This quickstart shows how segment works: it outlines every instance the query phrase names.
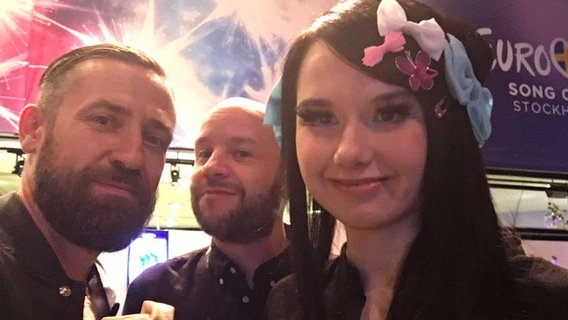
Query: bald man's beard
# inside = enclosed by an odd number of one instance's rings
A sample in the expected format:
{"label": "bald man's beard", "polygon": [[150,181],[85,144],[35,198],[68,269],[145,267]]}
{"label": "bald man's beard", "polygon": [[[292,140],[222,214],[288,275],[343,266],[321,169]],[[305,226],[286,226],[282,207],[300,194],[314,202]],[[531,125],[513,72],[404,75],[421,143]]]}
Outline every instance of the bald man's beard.
{"label": "bald man's beard", "polygon": [[[144,182],[140,172],[112,164],[107,167],[85,167],[78,171],[74,171],[57,163],[56,158],[56,147],[52,136],[48,133],[42,149],[37,156],[37,161],[34,190],[34,198],[40,210],[51,227],[68,240],[76,245],[97,251],[111,252],[120,250],[128,246],[133,239],[137,236],[146,224],[154,209],[156,201],[156,192],[149,184]],[[101,178],[125,184],[131,189],[131,198],[114,195],[99,196],[95,197],[90,191],[90,187],[95,180]]]}
{"label": "bald man's beard", "polygon": [[252,243],[261,239],[265,238],[270,234],[277,219],[281,219],[281,206],[282,202],[281,193],[283,184],[279,176],[265,193],[252,197],[248,196],[242,187],[236,188],[240,195],[239,205],[233,209],[223,213],[221,217],[210,219],[205,211],[204,213],[199,206],[199,199],[195,196],[193,191],[191,201],[194,214],[203,231],[220,241],[225,243],[244,244]]}

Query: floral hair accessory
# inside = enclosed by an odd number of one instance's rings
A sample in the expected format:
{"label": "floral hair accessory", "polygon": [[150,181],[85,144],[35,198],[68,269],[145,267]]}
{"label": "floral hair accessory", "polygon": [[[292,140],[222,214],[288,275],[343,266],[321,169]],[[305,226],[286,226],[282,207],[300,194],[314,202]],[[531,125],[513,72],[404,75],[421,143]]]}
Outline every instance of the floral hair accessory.
{"label": "floral hair accessory", "polygon": [[433,86],[434,82],[433,78],[438,75],[437,71],[430,68],[431,59],[427,53],[423,51],[419,51],[416,55],[415,61],[413,61],[410,52],[406,51],[406,59],[398,55],[395,59],[395,63],[397,68],[404,73],[410,76],[409,79],[409,85],[415,92],[420,88],[427,90],[430,90]]}
{"label": "floral hair accessory", "polygon": [[275,137],[280,147],[281,147],[282,136],[281,121],[280,117],[281,113],[281,102],[282,88],[281,79],[279,79],[274,86],[272,90],[268,100],[266,104],[266,108],[264,116],[264,124],[272,126],[274,131]]}
{"label": "floral hair accessory", "polygon": [[383,58],[385,53],[390,52],[395,52],[402,51],[406,41],[402,33],[398,32],[390,32],[385,35],[383,44],[378,46],[370,46],[364,49],[364,56],[362,60],[363,65],[367,66],[372,67],[381,62]]}
{"label": "floral hair accessory", "polygon": [[379,35],[384,37],[391,32],[399,32],[413,37],[423,51],[424,51],[433,59],[438,61],[442,54],[446,43],[445,33],[438,23],[432,18],[427,20],[423,20],[418,23],[408,21],[404,10],[396,0],[383,0],[379,5],[377,11],[377,23]]}
{"label": "floral hair accessory", "polygon": [[489,90],[481,85],[474,73],[470,60],[462,43],[452,35],[448,34],[449,41],[444,50],[445,62],[445,71],[448,87],[451,94],[460,104],[466,105],[474,134],[481,147],[491,134],[491,124],[490,119],[493,103],[492,96]]}

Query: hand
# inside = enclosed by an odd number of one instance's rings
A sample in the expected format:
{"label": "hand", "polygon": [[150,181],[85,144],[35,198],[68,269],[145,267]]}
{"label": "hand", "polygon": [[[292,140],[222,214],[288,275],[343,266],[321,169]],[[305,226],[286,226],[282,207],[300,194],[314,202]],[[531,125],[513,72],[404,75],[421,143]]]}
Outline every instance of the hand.
{"label": "hand", "polygon": [[105,317],[101,320],[174,320],[174,307],[170,305],[153,301],[147,300],[143,302],[140,314],[134,314],[115,317]]}

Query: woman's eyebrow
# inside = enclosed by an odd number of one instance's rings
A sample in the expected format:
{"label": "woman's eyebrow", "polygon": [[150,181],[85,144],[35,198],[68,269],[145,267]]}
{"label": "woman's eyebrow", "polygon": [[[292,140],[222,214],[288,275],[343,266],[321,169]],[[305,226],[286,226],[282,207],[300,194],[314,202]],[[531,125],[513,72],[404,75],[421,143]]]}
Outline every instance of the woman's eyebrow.
{"label": "woman's eyebrow", "polygon": [[311,98],[307,99],[304,99],[297,104],[296,109],[300,109],[310,107],[328,107],[332,105],[332,104],[329,100],[321,98]]}

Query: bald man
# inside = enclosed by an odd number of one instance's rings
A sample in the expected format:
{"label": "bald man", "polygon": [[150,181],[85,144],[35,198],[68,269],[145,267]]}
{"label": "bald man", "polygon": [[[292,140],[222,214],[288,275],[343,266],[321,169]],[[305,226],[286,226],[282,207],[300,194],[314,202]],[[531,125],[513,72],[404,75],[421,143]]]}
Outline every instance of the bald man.
{"label": "bald man", "polygon": [[230,98],[212,108],[201,128],[195,143],[195,164],[191,186],[192,207],[198,222],[203,230],[213,238],[210,246],[167,261],[144,272],[129,287],[123,314],[138,312],[144,300],[151,300],[166,303],[175,307],[175,319],[262,319],[266,298],[272,286],[291,271],[288,244],[282,219],[284,199],[284,178],[280,158],[280,151],[271,127],[263,124],[265,105],[245,98]]}

